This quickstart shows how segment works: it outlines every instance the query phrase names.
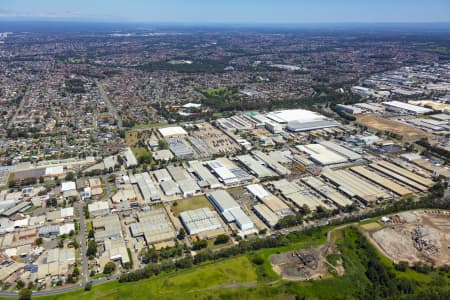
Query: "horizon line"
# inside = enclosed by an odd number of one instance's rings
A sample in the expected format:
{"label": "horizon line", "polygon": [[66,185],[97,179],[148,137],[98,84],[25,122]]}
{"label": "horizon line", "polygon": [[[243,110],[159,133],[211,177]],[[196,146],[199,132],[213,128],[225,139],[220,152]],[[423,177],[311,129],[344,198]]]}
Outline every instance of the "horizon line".
{"label": "horizon line", "polygon": [[222,21],[218,22],[214,21],[203,21],[199,22],[189,21],[141,21],[121,20],[83,19],[70,19],[48,18],[4,18],[0,17],[0,22],[14,22],[18,23],[23,22],[31,22],[54,23],[60,22],[75,23],[91,23],[114,24],[133,24],[164,25],[284,25],[355,25],[359,24],[368,25],[450,25],[450,21],[410,21],[406,22],[400,21],[330,21],[308,22],[240,22]]}

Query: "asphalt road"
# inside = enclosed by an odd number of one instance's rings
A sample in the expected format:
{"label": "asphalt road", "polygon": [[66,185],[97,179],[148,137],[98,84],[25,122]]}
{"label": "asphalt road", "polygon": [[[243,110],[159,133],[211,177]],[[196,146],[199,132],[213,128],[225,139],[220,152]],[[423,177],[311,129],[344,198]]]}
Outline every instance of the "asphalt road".
{"label": "asphalt road", "polygon": [[7,126],[8,129],[10,129],[14,124],[18,115],[22,111],[24,106],[28,99],[30,91],[30,87],[28,87],[23,96],[19,105],[19,106],[10,120]]}
{"label": "asphalt road", "polygon": [[89,280],[89,272],[88,259],[86,256],[87,247],[86,230],[86,220],[85,218],[83,206],[84,206],[84,202],[76,202],[75,205],[78,211],[80,228],[78,236],[78,238],[80,245],[80,252],[81,264],[82,286],[84,286]]}
{"label": "asphalt road", "polygon": [[100,96],[101,96],[108,108],[108,111],[113,115],[117,122],[118,127],[121,128],[123,127],[123,123],[121,118],[117,112],[113,104],[106,93],[103,87],[99,81],[96,81],[97,86],[99,91]]}

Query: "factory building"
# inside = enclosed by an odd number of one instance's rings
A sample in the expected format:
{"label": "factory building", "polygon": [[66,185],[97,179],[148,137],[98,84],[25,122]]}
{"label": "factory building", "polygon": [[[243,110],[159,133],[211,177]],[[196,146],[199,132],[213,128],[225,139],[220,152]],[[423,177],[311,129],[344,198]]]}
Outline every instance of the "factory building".
{"label": "factory building", "polygon": [[196,153],[192,147],[186,140],[182,138],[176,138],[178,139],[173,138],[175,139],[168,139],[167,141],[169,148],[175,156],[179,159],[190,159],[194,157]]}
{"label": "factory building", "polygon": [[373,163],[368,166],[380,173],[390,177],[395,180],[401,183],[406,185],[411,188],[418,191],[423,192],[427,191],[429,189],[425,185],[418,183],[406,177],[392,171],[377,163]]}
{"label": "factory building", "polygon": [[390,191],[401,197],[411,195],[412,191],[393,181],[389,178],[384,177],[375,172],[369,170],[361,166],[357,166],[350,169],[350,170],[365,178]]}
{"label": "factory building", "polygon": [[396,112],[412,114],[417,115],[422,114],[429,113],[433,111],[432,109],[426,108],[420,106],[414,105],[408,103],[397,101],[390,101],[386,102],[383,102],[383,105],[386,106],[387,110],[395,111]]}
{"label": "factory building", "polygon": [[178,126],[171,126],[173,127],[168,127],[158,128],[158,131],[163,138],[182,137],[189,135],[187,133],[182,127]]}
{"label": "factory building", "polygon": [[304,186],[301,186],[294,182],[290,182],[286,179],[282,179],[271,183],[276,190],[280,191],[284,198],[294,204],[297,208],[301,210],[305,205],[312,210],[318,209],[319,205],[329,209],[333,208],[320,200],[313,192]]}
{"label": "factory building", "polygon": [[161,188],[166,196],[171,196],[179,194],[181,194],[181,192],[178,186],[174,181],[170,179],[171,180],[161,182],[160,185]]}
{"label": "factory building", "polygon": [[189,174],[185,169],[181,167],[169,166],[167,169],[169,173],[175,182],[179,187],[184,197],[190,197],[194,195],[196,193],[200,191],[200,188],[196,182]]}
{"label": "factory building", "polygon": [[262,178],[274,176],[275,175],[271,170],[264,166],[264,162],[257,160],[253,157],[247,154],[245,155],[236,156],[236,159],[244,165],[251,174],[258,178]]}
{"label": "factory building", "polygon": [[118,215],[114,214],[94,218],[92,224],[93,222],[93,228],[95,232],[94,235],[96,242],[102,242],[108,239],[115,239],[122,238],[122,233],[121,224]]}
{"label": "factory building", "polygon": [[153,172],[153,174],[156,179],[158,183],[163,183],[161,182],[172,180],[172,178],[168,171],[165,169],[158,169]]}
{"label": "factory building", "polygon": [[341,145],[331,141],[326,141],[324,140],[319,142],[319,144],[327,148],[327,149],[337,153],[342,156],[346,158],[350,161],[356,161],[361,159],[362,157],[363,156]]}
{"label": "factory building", "polygon": [[208,208],[198,208],[200,209],[191,210],[180,213],[180,217],[181,221],[189,235],[193,235],[198,234],[202,232],[208,231],[217,230],[222,228],[221,224],[215,213]]}
{"label": "factory building", "polygon": [[304,153],[308,154],[310,160],[314,161],[314,162],[323,166],[329,165],[336,164],[344,163],[348,161],[347,158],[342,156],[335,152],[330,150],[326,147],[320,144],[309,144],[307,145],[297,145],[296,148]]}
{"label": "factory building", "polygon": [[370,203],[374,202],[378,200],[386,199],[390,198],[390,195],[382,189],[377,187],[371,183],[366,181],[346,170],[338,170],[324,169],[322,172],[322,176],[337,186],[338,189],[350,197],[357,197],[366,203]]}
{"label": "factory building", "polygon": [[254,210],[256,215],[264,221],[264,223],[270,227],[274,227],[278,222],[280,218],[279,216],[274,213],[271,209],[264,204],[258,204],[253,207],[253,211]]}
{"label": "factory building", "polygon": [[243,170],[235,165],[229,160],[225,158],[220,158],[212,161],[207,161],[206,164],[209,168],[217,177],[219,181],[226,185],[232,185],[241,183],[242,184],[247,182],[251,182],[252,177]]}
{"label": "factory building", "polygon": [[88,210],[91,217],[100,216],[109,214],[110,210],[109,205],[107,201],[97,201],[90,204],[88,204]]}
{"label": "factory building", "polygon": [[263,162],[267,167],[271,169],[278,175],[283,176],[288,175],[290,174],[290,170],[286,168],[278,162],[268,155],[258,150],[256,150],[251,153],[256,157],[256,158]]}
{"label": "factory building", "polygon": [[131,148],[128,147],[123,153],[123,155],[127,168],[129,168],[133,166],[137,166],[138,164],[138,163],[134,154],[131,149]]}
{"label": "factory building", "polygon": [[342,194],[332,187],[326,184],[316,177],[309,176],[307,177],[303,177],[301,180],[307,185],[320,194],[324,197],[330,200],[338,206],[343,207],[351,205],[354,202]]}
{"label": "factory building", "polygon": [[254,228],[254,224],[246,214],[242,210],[239,205],[231,196],[227,191],[223,190],[217,190],[207,195],[208,199],[212,202],[222,215],[228,223],[235,222],[239,229],[243,231],[249,230]]}
{"label": "factory building", "polygon": [[138,222],[130,225],[130,230],[133,237],[138,237],[143,236],[146,241],[147,245],[173,240],[176,236],[175,230],[172,224],[166,214],[165,210],[162,208],[156,209],[138,213]]}
{"label": "factory building", "polygon": [[[300,109],[294,109],[292,110],[286,110],[271,112],[266,115],[267,120],[268,118],[272,122],[266,122],[266,127],[267,125],[272,123],[281,125],[281,128],[285,128],[293,132],[297,132],[308,131],[325,128],[336,127],[338,124],[334,121],[323,116],[318,113],[306,110]],[[276,125],[268,125],[270,126],[274,126]]]}
{"label": "factory building", "polygon": [[160,200],[160,196],[157,188],[147,172],[136,174],[134,176],[138,186],[139,190],[142,194],[142,198],[146,201],[156,201]]}
{"label": "factory building", "polygon": [[190,169],[191,167],[192,171],[199,181],[199,185],[203,187],[203,186],[211,188],[211,189],[215,189],[221,187],[220,183],[215,176],[210,173],[206,167],[204,167],[202,163],[198,161],[190,161],[188,162]]}
{"label": "factory building", "polygon": [[266,190],[262,185],[258,184],[247,185],[246,188],[247,190],[266,206],[274,213],[279,216],[284,216],[292,214],[292,210],[283,201]]}

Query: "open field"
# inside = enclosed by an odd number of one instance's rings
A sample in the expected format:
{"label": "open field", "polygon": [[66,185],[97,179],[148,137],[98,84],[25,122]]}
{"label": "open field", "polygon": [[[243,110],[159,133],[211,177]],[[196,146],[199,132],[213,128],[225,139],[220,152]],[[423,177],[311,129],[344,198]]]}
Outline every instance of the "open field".
{"label": "open field", "polygon": [[168,123],[162,122],[158,123],[146,124],[140,124],[133,126],[132,130],[146,129],[155,128],[163,126],[168,125]]}
{"label": "open field", "polygon": [[424,262],[439,266],[450,264],[450,216],[446,213],[407,212],[392,217],[393,223],[385,226],[382,228],[369,233],[370,238],[381,252],[396,263],[403,261],[410,263],[419,262]]}
{"label": "open field", "polygon": [[106,283],[97,287],[90,292],[79,291],[62,295],[43,297],[37,299],[56,299],[60,300],[83,299],[178,299],[183,299],[186,293],[192,293],[197,291],[214,287],[218,287],[240,283],[252,283],[256,282],[257,278],[254,266],[246,256],[241,256],[212,264],[208,264],[191,270],[177,272],[172,274],[163,274],[153,279],[141,281],[133,283],[123,283],[121,284],[116,281]]}
{"label": "open field", "polygon": [[391,132],[402,137],[406,141],[413,140],[417,140],[424,137],[427,137],[427,133],[415,127],[411,126],[395,121],[390,120],[385,118],[373,115],[368,114],[366,115],[361,115],[357,116],[357,123],[361,124],[378,131],[385,132],[383,131]]}
{"label": "open field", "polygon": [[171,208],[172,211],[175,216],[178,217],[180,213],[184,211],[197,209],[200,208],[207,207],[213,210],[214,210],[214,208],[210,201],[203,195],[199,195],[201,196],[197,196],[189,198],[182,199],[177,201],[177,205],[172,205]]}
{"label": "open field", "polygon": [[370,222],[372,223],[369,223],[361,225],[361,227],[365,230],[369,231],[373,231],[381,228],[382,227],[379,223],[375,222]]}

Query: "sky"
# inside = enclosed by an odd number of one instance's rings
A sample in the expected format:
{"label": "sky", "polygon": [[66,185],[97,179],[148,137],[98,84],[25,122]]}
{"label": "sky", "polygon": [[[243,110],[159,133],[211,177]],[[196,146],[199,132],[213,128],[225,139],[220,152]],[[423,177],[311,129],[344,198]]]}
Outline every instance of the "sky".
{"label": "sky", "polygon": [[337,23],[411,23],[450,22],[450,0],[125,0],[0,0],[0,20],[53,20],[86,21],[129,22],[165,23],[192,23],[196,24],[209,23],[266,24]]}

